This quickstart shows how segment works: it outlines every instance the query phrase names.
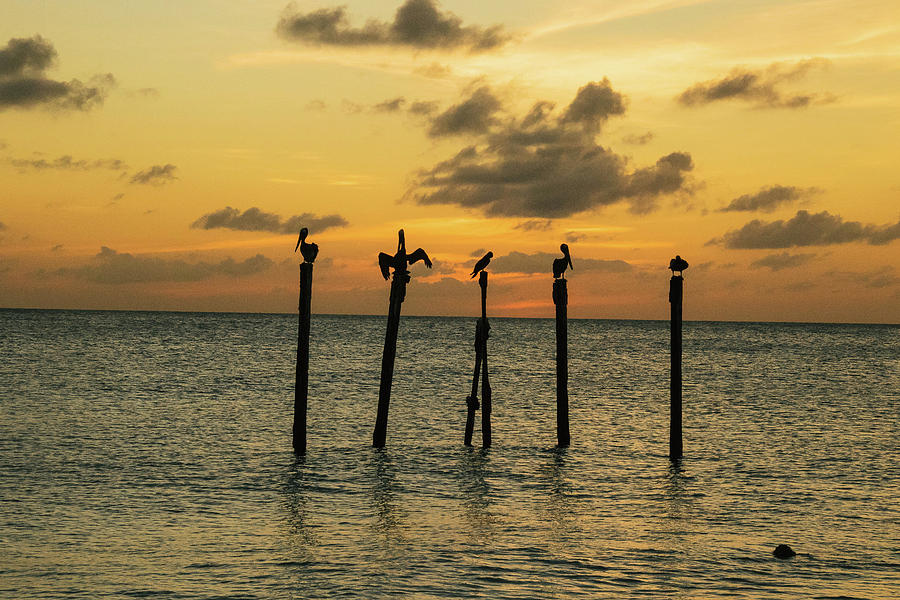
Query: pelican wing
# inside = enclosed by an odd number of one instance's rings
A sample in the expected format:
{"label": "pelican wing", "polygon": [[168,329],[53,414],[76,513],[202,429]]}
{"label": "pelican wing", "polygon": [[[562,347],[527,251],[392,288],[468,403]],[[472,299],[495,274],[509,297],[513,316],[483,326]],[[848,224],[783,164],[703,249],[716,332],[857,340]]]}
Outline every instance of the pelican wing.
{"label": "pelican wing", "polygon": [[418,248],[407,256],[407,260],[410,265],[421,260],[423,260],[427,268],[432,268],[432,262],[429,258],[426,252],[422,248]]}
{"label": "pelican wing", "polygon": [[390,275],[389,267],[393,266],[393,257],[383,252],[378,254],[378,261],[381,272],[385,280],[389,279]]}

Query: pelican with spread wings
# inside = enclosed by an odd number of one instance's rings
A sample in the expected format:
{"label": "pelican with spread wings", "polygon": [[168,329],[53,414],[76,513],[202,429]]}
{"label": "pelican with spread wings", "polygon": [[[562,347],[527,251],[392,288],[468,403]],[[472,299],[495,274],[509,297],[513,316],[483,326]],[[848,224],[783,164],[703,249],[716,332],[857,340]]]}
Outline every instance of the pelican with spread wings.
{"label": "pelican with spread wings", "polygon": [[405,272],[408,266],[422,260],[427,268],[432,268],[432,262],[423,248],[419,248],[411,253],[407,254],[406,249],[404,232],[401,228],[398,233],[398,248],[396,253],[392,256],[386,253],[379,253],[378,257],[378,261],[381,272],[385,280],[389,279],[390,275],[390,269],[393,268],[395,272]]}

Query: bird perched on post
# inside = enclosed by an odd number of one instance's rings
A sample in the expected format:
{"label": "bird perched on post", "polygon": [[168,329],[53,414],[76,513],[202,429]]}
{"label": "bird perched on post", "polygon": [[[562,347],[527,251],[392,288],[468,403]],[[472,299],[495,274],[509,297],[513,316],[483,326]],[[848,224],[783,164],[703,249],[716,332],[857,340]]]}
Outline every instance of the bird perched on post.
{"label": "bird perched on post", "polygon": [[493,252],[489,251],[480,259],[476,263],[471,274],[471,278],[475,278],[478,273],[486,268],[490,261],[493,256]]}
{"label": "bird perched on post", "polygon": [[564,278],[563,275],[567,267],[573,269],[573,267],[567,244],[564,243],[559,246],[564,256],[561,258],[554,259],[552,267],[554,278]]}
{"label": "bird perched on post", "polygon": [[299,247],[305,263],[313,263],[317,256],[318,252],[318,245],[314,243],[308,243],[305,241],[308,235],[308,229],[304,226],[300,231],[298,241],[294,251],[295,253]]}
{"label": "bird perched on post", "polygon": [[669,269],[672,270],[674,276],[676,271],[678,272],[678,276],[682,275],[683,270],[687,269],[689,265],[688,262],[681,258],[680,255],[676,255],[676,257],[670,261],[669,265]]}
{"label": "bird perched on post", "polygon": [[395,255],[392,256],[385,253],[379,253],[378,260],[381,272],[385,280],[389,279],[390,275],[390,268],[394,268],[395,272],[405,272],[407,264],[411,265],[420,260],[422,260],[427,268],[432,268],[432,262],[423,248],[419,248],[410,254],[406,254],[405,237],[404,231],[401,229],[398,233],[398,249]]}

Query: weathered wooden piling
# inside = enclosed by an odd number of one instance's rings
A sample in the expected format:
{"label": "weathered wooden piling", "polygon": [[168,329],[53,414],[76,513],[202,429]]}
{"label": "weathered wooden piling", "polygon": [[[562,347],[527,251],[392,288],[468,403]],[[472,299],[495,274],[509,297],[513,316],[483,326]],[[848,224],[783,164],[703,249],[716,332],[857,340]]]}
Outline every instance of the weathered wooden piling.
{"label": "weathered wooden piling", "polygon": [[478,387],[481,368],[482,356],[481,351],[482,321],[478,320],[476,324],[476,330],[474,348],[475,346],[475,364],[471,391],[470,395],[466,398],[467,406],[467,412],[464,441],[465,446],[471,446],[474,428],[475,412],[479,408],[478,395]]}
{"label": "weathered wooden piling", "polygon": [[481,325],[481,342],[482,390],[481,408],[482,412],[482,448],[489,448],[492,444],[492,426],[491,422],[492,402],[491,396],[492,392],[489,381],[487,343],[490,327],[486,314],[486,301],[488,281],[488,272],[481,271],[479,277],[479,285],[481,289],[482,310]]}
{"label": "weathered wooden piling", "polygon": [[308,393],[309,343],[311,310],[311,294],[313,267],[311,262],[300,263],[300,276],[299,319],[295,390],[294,415],[292,433],[294,453],[305,454],[307,445],[307,415]]}
{"label": "weathered wooden piling", "polygon": [[555,279],[553,286],[553,300],[556,307],[556,362],[557,384],[557,434],[559,447],[569,447],[570,440],[568,390],[567,331],[567,279]]}
{"label": "weathered wooden piling", "polygon": [[669,457],[673,460],[681,459],[683,452],[682,427],[682,314],[683,280],[682,275],[672,275],[670,282],[669,301],[671,305],[670,343],[671,351],[670,406]]}
{"label": "weathered wooden piling", "polygon": [[388,317],[383,354],[379,393],[379,399],[375,427],[373,435],[373,446],[381,448],[385,445],[393,373],[395,361],[401,306],[405,298],[406,286],[409,280],[409,274],[404,265],[395,269],[391,285]]}

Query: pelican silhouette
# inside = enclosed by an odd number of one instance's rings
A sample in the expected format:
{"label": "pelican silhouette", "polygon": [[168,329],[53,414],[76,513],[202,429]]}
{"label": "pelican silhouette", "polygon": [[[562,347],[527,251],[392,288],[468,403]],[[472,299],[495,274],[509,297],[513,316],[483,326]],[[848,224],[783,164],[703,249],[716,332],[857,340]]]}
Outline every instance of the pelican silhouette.
{"label": "pelican silhouette", "polygon": [[404,232],[401,228],[398,233],[398,250],[394,256],[381,252],[378,256],[379,267],[385,280],[389,279],[390,275],[390,268],[394,268],[395,272],[402,271],[406,271],[406,266],[422,260],[427,268],[432,268],[433,264],[424,249],[420,248],[409,254],[406,253],[405,238]]}
{"label": "pelican silhouette", "polygon": [[562,278],[567,267],[573,269],[574,269],[567,244],[564,243],[559,246],[564,256],[561,258],[554,259],[552,267],[554,278]]}
{"label": "pelican silhouette", "polygon": [[688,262],[681,258],[680,255],[676,255],[676,257],[670,261],[669,265],[669,269],[673,271],[673,277],[677,270],[679,276],[681,276],[683,271],[688,268],[689,265]]}
{"label": "pelican silhouette", "polygon": [[480,259],[476,263],[471,274],[471,278],[474,278],[478,273],[486,268],[490,261],[493,256],[493,252],[489,251]]}
{"label": "pelican silhouette", "polygon": [[318,251],[318,245],[314,243],[308,243],[305,241],[308,235],[308,229],[304,226],[300,231],[298,240],[294,252],[299,248],[304,259],[304,262],[313,263],[317,257]]}

